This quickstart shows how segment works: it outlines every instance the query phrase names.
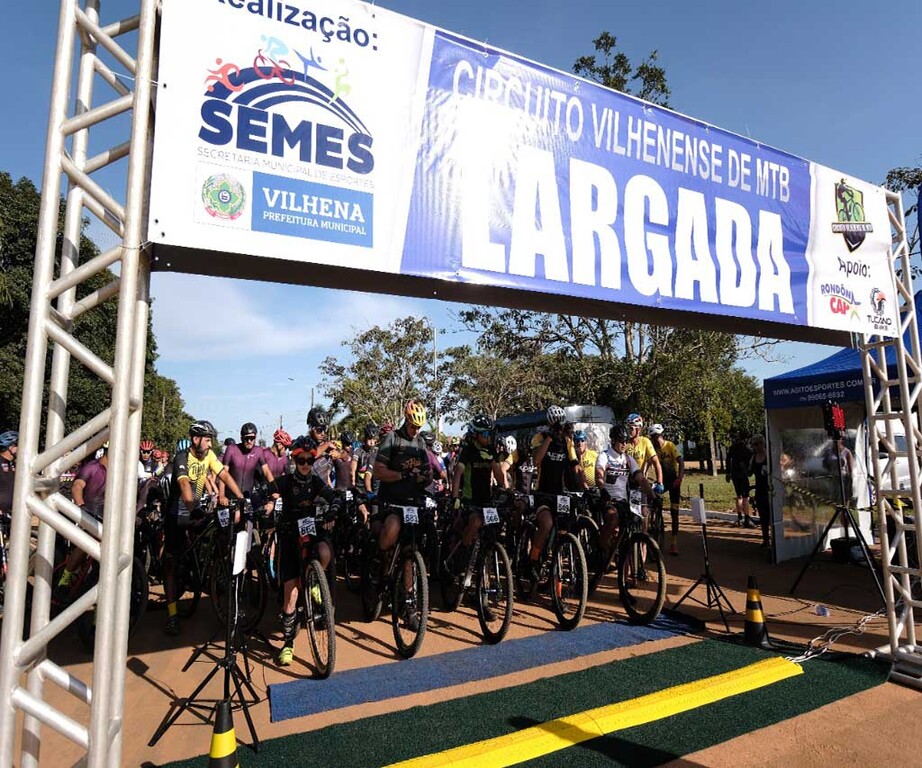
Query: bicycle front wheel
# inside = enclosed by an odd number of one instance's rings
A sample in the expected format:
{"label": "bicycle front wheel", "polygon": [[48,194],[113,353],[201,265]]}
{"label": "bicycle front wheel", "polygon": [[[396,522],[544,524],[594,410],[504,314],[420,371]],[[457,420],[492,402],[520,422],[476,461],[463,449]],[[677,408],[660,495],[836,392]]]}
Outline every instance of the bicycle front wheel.
{"label": "bicycle front wheel", "polygon": [[585,555],[587,568],[588,595],[592,596],[605,574],[605,568],[607,564],[607,559],[603,550],[599,529],[594,520],[582,515],[578,520],[576,534]]}
{"label": "bicycle front wheel", "polygon": [[335,622],[333,602],[326,574],[318,560],[312,560],[306,568],[303,580],[306,598],[305,602],[307,613],[307,625],[317,678],[324,679],[331,675],[335,664]]}
{"label": "bicycle front wheel", "polygon": [[562,629],[569,630],[577,627],[584,614],[588,598],[588,581],[585,555],[579,541],[573,534],[566,532],[558,535],[552,553],[551,576],[551,598],[553,610]]}
{"label": "bicycle front wheel", "polygon": [[620,599],[631,623],[646,624],[652,622],[661,612],[666,597],[666,571],[660,549],[652,538],[647,534],[634,531],[620,546],[618,558],[618,582]]}
{"label": "bicycle front wheel", "polygon": [[507,634],[511,621],[514,604],[512,589],[513,579],[511,563],[504,547],[498,543],[490,543],[481,548],[477,570],[477,613],[484,640],[490,644],[499,643]]}
{"label": "bicycle front wheel", "polygon": [[425,565],[421,553],[413,549],[409,549],[401,554],[393,575],[392,590],[392,624],[397,652],[404,658],[411,658],[419,651],[425,638],[429,609],[428,580]]}

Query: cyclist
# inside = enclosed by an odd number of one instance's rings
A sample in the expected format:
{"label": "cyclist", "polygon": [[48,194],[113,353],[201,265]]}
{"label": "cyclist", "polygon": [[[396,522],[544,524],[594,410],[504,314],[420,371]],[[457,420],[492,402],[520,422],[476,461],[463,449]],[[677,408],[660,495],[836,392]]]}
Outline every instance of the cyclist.
{"label": "cyclist", "polygon": [[[624,422],[628,429],[629,436],[625,451],[634,458],[645,477],[650,478],[651,467],[655,478],[656,487],[662,488],[663,477],[661,464],[651,441],[642,432],[644,423],[642,417],[636,413],[630,413]],[[646,533],[648,516],[648,496],[645,494],[642,507],[644,522],[643,529]]]}
{"label": "cyclist", "polygon": [[142,482],[154,476],[157,467],[157,463],[153,457],[153,453],[155,446],[152,440],[145,439],[140,442],[139,451],[138,474],[139,482]]}
{"label": "cyclist", "polygon": [[[72,501],[85,512],[92,515],[101,521],[103,517],[108,460],[108,442],[103,445],[103,453],[100,458],[90,460],[79,469],[71,489]],[[58,581],[57,588],[65,588],[70,586],[76,573],[86,557],[86,553],[80,547],[74,546],[66,557],[63,571]]]}
{"label": "cyclist", "polygon": [[515,469],[519,461],[517,446],[517,442],[514,436],[510,434],[503,437],[497,437],[496,444],[497,459],[500,463],[501,479],[500,488],[507,489],[515,487]]}
{"label": "cyclist", "polygon": [[[536,493],[553,496],[578,488],[576,469],[579,465],[573,442],[573,426],[566,421],[566,415],[562,407],[553,404],[546,412],[547,427],[543,433],[539,433],[541,440],[534,451],[534,462],[539,472]],[[536,514],[537,520],[537,529],[530,552],[531,582],[533,586],[537,585],[540,570],[539,559],[553,525],[553,516],[550,507],[545,503],[539,503]]]}
{"label": "cyclist", "polygon": [[[224,453],[222,463],[246,496],[250,496],[257,485],[274,485],[274,477],[268,465],[264,450],[256,445],[257,431],[255,424],[249,422],[241,425],[240,436],[240,444],[232,443],[227,446]],[[218,481],[219,502],[223,507],[226,503],[224,483]]]}
{"label": "cyclist", "polygon": [[421,433],[425,443],[429,465],[432,471],[433,479],[427,490],[433,493],[441,492],[447,485],[448,477],[444,463],[439,454],[435,451],[436,437],[434,433],[430,432]]}
{"label": "cyclist", "polygon": [[360,501],[358,508],[364,522],[368,522],[370,509],[367,504],[374,500],[378,484],[373,478],[373,466],[377,450],[379,427],[371,421],[364,427],[364,442],[354,454],[351,467],[353,486],[358,489]]}
{"label": "cyclist", "polygon": [[461,541],[455,560],[463,568],[467,563],[471,547],[482,524],[481,514],[473,512],[464,515],[461,511],[462,505],[488,506],[491,502],[493,484],[503,487],[502,469],[496,453],[492,437],[494,422],[488,415],[480,414],[471,421],[470,426],[473,438],[459,454],[452,480],[453,508],[456,514],[455,525],[463,530]]}
{"label": "cyclist", "polygon": [[344,491],[353,487],[352,476],[353,449],[354,437],[350,432],[342,432],[340,435],[341,448],[335,455],[333,459],[333,466],[335,485],[335,490]]}
{"label": "cyclist", "polygon": [[332,460],[333,455],[337,450],[335,443],[327,439],[327,435],[329,424],[329,418],[324,409],[316,406],[310,409],[307,416],[307,424],[309,428],[306,445],[310,450],[314,451],[315,459],[312,471],[320,476],[327,485],[332,485],[331,478],[333,469]]}
{"label": "cyclist", "polygon": [[600,533],[600,537],[603,549],[608,551],[614,539],[619,523],[629,511],[629,488],[631,483],[639,485],[646,494],[652,494],[654,490],[633,457],[627,450],[630,438],[628,430],[620,423],[611,427],[609,434],[611,442],[610,448],[598,455],[595,472],[597,484],[606,503],[605,520]]}
{"label": "cyclist", "polygon": [[[282,500],[282,510],[278,525],[279,577],[283,584],[282,612],[280,618],[281,628],[284,639],[278,658],[279,666],[288,666],[292,663],[294,639],[297,633],[297,608],[300,561],[298,520],[303,517],[315,516],[316,501],[319,496],[335,507],[331,511],[331,519],[335,516],[336,492],[311,470],[317,457],[316,448],[309,437],[301,437],[292,443],[292,455],[295,465],[295,471],[279,478],[277,482],[278,491]],[[316,545],[317,558],[324,569],[328,568],[332,558],[332,548],[326,536],[334,523],[329,522],[318,528],[318,539]],[[312,599],[319,600],[319,596],[311,595]]]}
{"label": "cyclist", "polygon": [[681,484],[684,474],[684,465],[683,458],[674,443],[664,438],[664,427],[658,423],[654,423],[649,430],[649,435],[659,458],[662,469],[664,487],[668,489],[670,500],[671,534],[670,555],[678,555],[679,508]]}
{"label": "cyclist", "polygon": [[575,430],[573,439],[574,445],[580,464],[579,469],[581,473],[581,479],[586,489],[596,488],[595,468],[598,452],[588,448],[587,435],[584,430]]}
{"label": "cyclist", "polygon": [[175,569],[177,559],[187,541],[187,529],[191,523],[203,519],[205,513],[199,504],[206,488],[206,479],[210,471],[238,501],[243,501],[243,493],[227,469],[219,462],[212,449],[212,441],[218,436],[214,427],[207,419],[191,423],[189,430],[189,447],[175,454],[166,513],[164,520],[164,586],[168,615],[165,632],[170,635],[177,635],[180,630],[177,608],[176,574]]}
{"label": "cyclist", "polygon": [[[424,489],[433,479],[425,444],[419,433],[426,420],[426,409],[420,401],[411,398],[406,404],[404,411],[404,421],[399,429],[389,432],[383,439],[375,459],[373,475],[380,483],[379,497],[382,502],[397,505],[418,504]],[[399,514],[391,513],[386,516],[381,527],[378,542],[380,565],[384,568],[386,561],[385,554],[396,545],[402,528],[402,519]],[[414,630],[419,629],[419,618],[415,613],[415,608],[411,608],[412,613],[405,617],[406,626]],[[412,589],[412,573],[405,573],[407,589]],[[409,600],[409,605],[415,605],[415,600]]]}
{"label": "cyclist", "polygon": [[11,514],[16,465],[16,456],[18,449],[18,435],[16,431],[9,430],[0,434],[0,514],[7,517]]}
{"label": "cyclist", "polygon": [[290,471],[290,464],[288,450],[292,444],[292,438],[287,432],[280,428],[273,435],[273,444],[271,447],[264,449],[264,456],[268,467],[273,477],[277,480]]}

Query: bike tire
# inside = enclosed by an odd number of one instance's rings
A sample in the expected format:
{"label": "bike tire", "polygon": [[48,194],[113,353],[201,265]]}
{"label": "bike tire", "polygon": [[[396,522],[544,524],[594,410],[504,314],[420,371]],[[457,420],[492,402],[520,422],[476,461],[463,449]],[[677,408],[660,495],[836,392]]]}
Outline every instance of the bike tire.
{"label": "bike tire", "polygon": [[[377,562],[370,552],[363,557],[362,580],[360,593],[363,615],[367,622],[374,622],[379,618],[383,609],[384,598],[382,589],[374,580],[379,575],[372,572],[380,569]],[[378,544],[370,538],[368,543],[369,551]]]}
{"label": "bike tire", "polygon": [[464,591],[457,578],[452,572],[447,563],[447,558],[455,538],[450,529],[443,532],[438,558],[438,578],[443,610],[447,612],[455,612],[460,605]]}
{"label": "bike tire", "polygon": [[[306,566],[303,578],[308,633],[316,671],[315,678],[326,679],[331,675],[335,666],[336,651],[335,612],[329,584],[324,570],[318,560],[313,560]],[[313,596],[315,587],[319,593],[319,603]]]}
{"label": "bike tire", "polygon": [[516,547],[513,570],[517,595],[520,599],[527,599],[537,590],[537,585],[532,583],[530,571],[530,553],[536,530],[534,524],[530,522],[524,522],[521,527],[516,537]]}
{"label": "bike tire", "polygon": [[[269,591],[268,579],[261,558],[252,549],[247,555],[244,571],[240,578],[237,605],[242,614],[239,618],[239,625],[242,631],[248,632],[258,626],[264,615]],[[226,589],[229,564],[227,558],[213,559],[210,576],[209,593],[212,606],[221,624],[226,622],[226,606],[227,596]]]}
{"label": "bike tire", "polygon": [[648,529],[648,533],[657,544],[661,551],[665,540],[665,528],[662,499],[658,499],[651,510]]}
{"label": "bike tire", "polygon": [[579,624],[585,612],[588,599],[588,581],[585,555],[577,538],[568,532],[558,534],[552,550],[551,577],[550,587],[552,607],[561,629],[571,630]]}
{"label": "bike tire", "polygon": [[666,571],[661,552],[655,541],[646,533],[636,531],[623,541],[619,549],[618,560],[618,585],[620,599],[631,623],[638,624],[647,624],[656,619],[663,607],[666,595]]}
{"label": "bike tire", "polygon": [[[422,554],[414,549],[407,549],[399,558],[392,577],[392,626],[396,647],[399,655],[404,658],[412,658],[422,647],[426,632],[429,610],[428,579]],[[408,562],[412,571],[413,591],[412,596],[407,593],[404,581],[404,570]],[[414,629],[406,619],[408,609],[416,610],[418,626]]]}
{"label": "bike tire", "polygon": [[583,549],[586,561],[588,592],[588,596],[592,596],[606,573],[607,559],[602,545],[600,531],[595,521],[588,517],[582,515],[577,522],[576,535]]}
{"label": "bike tire", "polygon": [[362,575],[363,553],[366,550],[367,542],[370,538],[367,527],[359,523],[355,525],[347,540],[342,559],[344,580],[348,591],[355,593],[361,589]]}
{"label": "bike tire", "polygon": [[476,588],[477,592],[477,613],[484,641],[489,644],[496,644],[504,639],[510,626],[514,608],[512,565],[505,549],[499,542],[493,542],[482,547],[478,557]]}

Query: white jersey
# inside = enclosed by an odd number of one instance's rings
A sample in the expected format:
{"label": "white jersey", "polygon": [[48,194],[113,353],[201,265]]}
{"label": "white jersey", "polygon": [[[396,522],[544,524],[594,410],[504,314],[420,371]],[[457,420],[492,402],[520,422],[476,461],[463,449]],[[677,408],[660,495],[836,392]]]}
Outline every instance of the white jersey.
{"label": "white jersey", "polygon": [[640,470],[633,457],[625,453],[619,453],[611,446],[605,451],[600,453],[596,462],[596,470],[601,469],[603,473],[603,484],[610,497],[617,501],[628,501],[628,479]]}

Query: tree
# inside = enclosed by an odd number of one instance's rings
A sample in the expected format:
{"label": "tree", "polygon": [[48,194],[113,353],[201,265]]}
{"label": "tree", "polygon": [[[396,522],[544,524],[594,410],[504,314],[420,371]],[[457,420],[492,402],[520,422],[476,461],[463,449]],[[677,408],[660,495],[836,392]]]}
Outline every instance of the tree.
{"label": "tree", "polygon": [[593,42],[596,53],[602,55],[602,63],[598,62],[596,55],[588,55],[578,58],[573,66],[574,73],[614,90],[633,95],[657,105],[669,108],[668,100],[671,92],[666,79],[665,69],[658,64],[658,50],[653,50],[635,69],[626,54],[620,50],[616,52],[617,38],[604,30]]}
{"label": "tree", "polygon": [[321,385],[324,395],[331,401],[334,412],[344,412],[343,426],[356,431],[369,420],[380,424],[386,421],[396,425],[402,421],[404,404],[411,398],[420,398],[425,402],[431,419],[435,397],[442,392],[434,376],[431,363],[432,327],[424,320],[410,315],[396,320],[384,329],[376,325],[342,344],[349,349],[351,360],[347,363],[334,356],[327,357],[319,366],[324,378]]}
{"label": "tree", "polygon": [[[38,220],[41,196],[32,182],[24,178],[14,184],[8,173],[0,173],[0,276],[0,429],[17,428],[19,424]],[[157,374],[154,366],[157,355],[156,341],[149,330],[145,376],[145,404],[152,407],[151,398],[155,398],[157,407],[145,408],[142,427],[144,434],[164,446],[172,447],[179,435],[186,431],[190,418],[183,410],[182,400],[176,383]],[[64,428],[71,431],[104,410],[110,404],[111,392],[108,386],[77,362],[72,360]],[[117,308],[115,301],[108,301],[83,314],[74,322],[73,333],[89,349],[111,366],[114,360]],[[114,274],[106,272],[93,277],[78,288],[77,300],[115,280]],[[98,247],[82,233],[80,244],[81,261],[86,261],[98,255]],[[64,204],[62,199],[59,211],[56,257],[59,263],[63,239]],[[50,376],[51,358],[49,353],[46,363],[46,376]]]}
{"label": "tree", "polygon": [[[885,185],[893,190],[900,192],[913,192],[922,196],[922,167],[898,167],[890,170],[887,175]],[[904,212],[907,221],[914,216],[915,220],[914,230],[910,230],[907,222],[907,237],[910,258],[918,257],[922,251],[920,247],[919,200],[917,196],[914,202],[911,202]],[[913,278],[922,275],[922,267],[917,263],[911,267]]]}

